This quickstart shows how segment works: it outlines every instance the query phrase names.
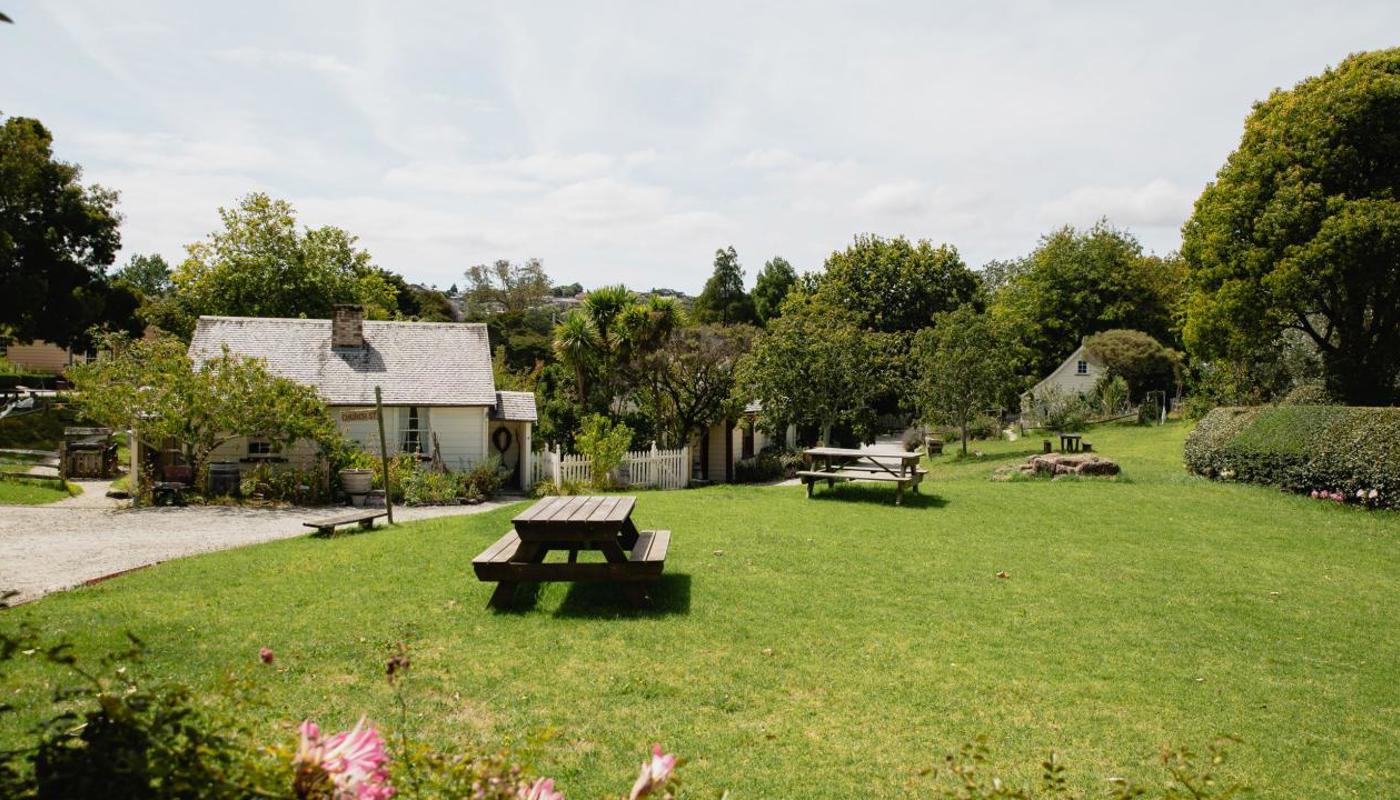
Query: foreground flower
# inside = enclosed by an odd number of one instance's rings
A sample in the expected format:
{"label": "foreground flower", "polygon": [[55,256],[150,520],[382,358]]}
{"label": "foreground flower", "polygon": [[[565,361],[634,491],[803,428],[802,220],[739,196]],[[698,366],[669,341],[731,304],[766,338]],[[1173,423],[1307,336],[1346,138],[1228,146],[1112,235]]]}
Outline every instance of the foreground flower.
{"label": "foreground flower", "polygon": [[267,647],[261,647],[258,654],[262,663],[267,664],[273,663],[275,656],[274,651]]}
{"label": "foreground flower", "polygon": [[520,796],[521,800],[565,800],[564,795],[554,789],[554,780],[549,778],[540,778],[528,787],[522,787]]}
{"label": "foreground flower", "polygon": [[301,740],[295,759],[294,792],[298,798],[332,798],[336,800],[386,800],[395,793],[388,781],[387,758],[382,739],[376,729],[365,725],[365,717],[361,718],[352,729],[323,739],[319,727],[310,720],[304,721],[299,729]]}
{"label": "foreground flower", "polygon": [[1368,499],[1374,500],[1378,498],[1379,494],[1378,489],[1373,488],[1368,491]]}
{"label": "foreground flower", "polygon": [[663,754],[660,744],[654,744],[651,759],[643,764],[638,778],[632,789],[629,800],[636,800],[664,787],[670,779],[677,762],[677,757],[673,754]]}

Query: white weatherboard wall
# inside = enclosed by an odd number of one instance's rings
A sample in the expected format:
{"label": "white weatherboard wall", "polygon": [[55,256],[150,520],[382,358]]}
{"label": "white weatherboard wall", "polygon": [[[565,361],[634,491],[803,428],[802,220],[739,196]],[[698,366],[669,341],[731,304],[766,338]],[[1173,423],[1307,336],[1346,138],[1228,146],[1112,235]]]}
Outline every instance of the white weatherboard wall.
{"label": "white weatherboard wall", "polygon": [[484,407],[433,407],[430,417],[431,430],[437,437],[443,461],[448,468],[454,470],[464,470],[482,462],[486,458],[487,416],[488,410]]}
{"label": "white weatherboard wall", "polygon": [[[366,452],[379,453],[379,439],[376,412],[374,407],[353,408],[349,407],[335,407],[331,412],[342,433],[349,439],[356,443]],[[386,407],[384,411],[386,435],[390,452],[397,452],[398,408]]]}
{"label": "white weatherboard wall", "polygon": [[[1074,394],[1088,394],[1094,391],[1097,380],[1103,375],[1103,368],[1087,356],[1082,345],[1055,370],[1033,389],[1032,393],[1043,390],[1048,387],[1053,386],[1064,392]],[[1080,360],[1086,362],[1086,372],[1082,374],[1077,373]]]}

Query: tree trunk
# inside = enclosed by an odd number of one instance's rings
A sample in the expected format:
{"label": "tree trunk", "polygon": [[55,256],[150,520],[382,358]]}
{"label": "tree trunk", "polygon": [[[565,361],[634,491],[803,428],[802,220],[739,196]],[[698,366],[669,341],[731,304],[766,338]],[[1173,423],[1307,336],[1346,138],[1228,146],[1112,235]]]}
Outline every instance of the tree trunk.
{"label": "tree trunk", "polygon": [[825,420],[822,424],[822,435],[820,445],[826,447],[831,447],[831,433],[832,423]]}
{"label": "tree trunk", "polygon": [[960,426],[961,432],[961,451],[963,456],[968,455],[968,447],[969,437],[968,428],[969,428],[967,419],[963,419]]}

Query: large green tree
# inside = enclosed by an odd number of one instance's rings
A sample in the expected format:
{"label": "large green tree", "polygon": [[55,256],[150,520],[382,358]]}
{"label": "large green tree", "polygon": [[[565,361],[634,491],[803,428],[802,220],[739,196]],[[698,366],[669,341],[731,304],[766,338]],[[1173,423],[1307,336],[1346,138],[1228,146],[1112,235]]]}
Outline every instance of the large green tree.
{"label": "large green tree", "polygon": [[917,367],[916,392],[918,409],[929,419],[948,423],[959,427],[963,455],[967,453],[971,421],[1001,400],[1013,378],[1012,364],[1000,330],[989,315],[965,306],[937,316],[933,327],[922,330],[916,335],[913,353]]}
{"label": "large green tree", "polygon": [[236,207],[219,209],[223,227],[202,241],[187,245],[187,257],[172,277],[173,297],[184,316],[173,313],[160,324],[172,332],[187,336],[198,315],[329,318],[336,303],[364,304],[370,318],[391,318],[399,307],[395,291],[366,251],[358,247],[356,237],[335,226],[299,229],[292,204],[257,192],[242,198]]}
{"label": "large green tree", "polygon": [[872,235],[860,235],[846,249],[834,252],[826,259],[824,270],[815,279],[815,299],[830,306],[848,309],[854,312],[861,327],[874,331],[911,333],[931,325],[934,315],[977,301],[979,297],[979,281],[950,244],[935,245],[925,239],[912,243],[902,237],[888,239]]}
{"label": "large green tree", "polygon": [[83,186],[80,167],[54,158],[51,134],[38,120],[13,116],[0,125],[0,287],[0,334],[24,341],[42,339],[65,346],[86,344],[88,331],[94,326],[133,331],[138,300],[132,291],[108,282],[104,272],[113,262],[120,243],[116,193],[96,185]]}
{"label": "large green tree", "polygon": [[125,265],[111,275],[114,281],[124,283],[137,291],[144,297],[153,297],[165,294],[171,287],[171,269],[163,257],[158,254],[133,254]]}
{"label": "large green tree", "polygon": [[995,294],[990,309],[998,324],[1004,326],[1026,360],[1017,369],[1028,380],[1043,377],[1080,344],[1085,336],[1115,328],[1129,328],[1145,332],[1160,341],[1174,341],[1172,309],[1180,291],[1178,260],[1144,255],[1140,244],[1131,234],[1102,221],[1086,231],[1065,226],[1043,237],[1034,251],[1016,266],[998,265],[998,280],[1004,281]]}
{"label": "large green tree", "polygon": [[109,339],[112,356],[73,367],[71,372],[85,416],[117,429],[134,428],[145,446],[162,447],[168,438],[178,442],[197,477],[215,447],[239,436],[259,436],[279,446],[301,439],[312,440],[328,451],[341,437],[327,409],[313,389],[271,374],[260,360],[223,351],[196,366],[189,357],[186,345],[171,336],[127,342]]}
{"label": "large green tree", "polygon": [[481,264],[470,267],[466,272],[467,286],[464,295],[470,313],[476,314],[502,312],[521,313],[541,305],[552,293],[552,284],[539,259],[533,257],[522,263],[514,263],[505,259],[498,259],[489,265]]}
{"label": "large green tree", "polygon": [[734,392],[737,365],[750,346],[754,329],[748,326],[695,325],[678,330],[658,349],[645,358],[636,392],[639,404],[653,420],[656,430],[664,437],[666,446],[681,446],[709,425],[736,414],[744,405]]}
{"label": "large green tree", "polygon": [[704,286],[694,305],[694,316],[698,322],[725,324],[755,323],[758,319],[754,306],[754,300],[744,289],[744,272],[734,248],[730,247],[716,250],[713,273]]}
{"label": "large green tree", "polygon": [[1352,55],[1336,67],[1258,103],[1246,121],[1242,141],[1204,191],[1183,230],[1183,252],[1190,270],[1185,340],[1192,354],[1201,359],[1243,359],[1274,342],[1286,330],[1298,330],[1320,350],[1328,390],[1350,404],[1381,405],[1396,403],[1400,358],[1400,48]]}
{"label": "large green tree", "polygon": [[797,281],[797,274],[789,262],[780,256],[775,256],[767,262],[757,275],[752,295],[755,312],[759,322],[765,324],[780,313],[781,305]]}
{"label": "large green tree", "polygon": [[1180,386],[1183,374],[1182,354],[1167,347],[1143,332],[1123,329],[1113,329],[1085,338],[1085,350],[1104,365],[1110,374],[1124,379],[1128,386],[1131,399],[1139,400],[1149,391],[1172,391]]}
{"label": "large green tree", "polygon": [[864,439],[874,434],[877,400],[888,391],[895,336],[864,330],[856,312],[826,304],[804,293],[796,293],[785,302],[781,315],[763,332],[739,365],[738,388],[741,398],[762,403],[762,424],[769,430],[779,430],[788,423],[816,426],[824,443],[831,444],[833,427],[844,425]]}

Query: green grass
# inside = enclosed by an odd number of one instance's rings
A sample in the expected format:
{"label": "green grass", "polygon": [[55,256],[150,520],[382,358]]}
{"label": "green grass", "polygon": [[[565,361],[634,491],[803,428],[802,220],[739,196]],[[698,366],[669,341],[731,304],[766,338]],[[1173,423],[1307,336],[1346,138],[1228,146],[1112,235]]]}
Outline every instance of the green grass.
{"label": "green grass", "polygon": [[81,493],[81,487],[68,482],[65,488],[60,487],[57,481],[35,481],[23,479],[6,479],[0,476],[0,505],[39,505],[54,502]]}
{"label": "green grass", "polygon": [[[409,700],[414,730],[441,743],[517,743],[574,798],[624,790],[646,745],[656,740],[691,759],[683,774],[694,798],[728,787],[740,797],[879,797],[928,794],[922,771],[964,741],[985,733],[997,761],[1028,781],[1048,750],[1060,751],[1075,783],[1101,793],[1106,775],[1155,776],[1154,756],[1163,744],[1200,744],[1221,733],[1243,738],[1224,770],[1270,798],[1389,797],[1400,778],[1400,515],[1341,508],[1257,487],[1208,483],[1185,474],[1180,465],[1184,426],[1092,430],[1086,437],[1126,469],[1120,480],[990,482],[992,470],[1038,448],[1040,439],[980,445],[987,457],[935,459],[922,498],[896,509],[889,488],[850,486],[807,500],[798,486],[641,493],[635,515],[640,525],[674,531],[658,609],[634,614],[606,587],[546,585],[528,611],[499,614],[484,609],[490,589],[471,578],[470,558],[507,528],[514,509],[329,540],[303,538],[182,560],[5,612],[8,623],[29,620],[90,650],[116,644],[127,629],[149,643],[151,672],[213,691],[229,673],[257,676],[267,703],[245,710],[264,719],[267,738],[291,738],[291,723],[307,715],[341,726],[365,712],[392,725],[396,712],[381,673],[389,644],[407,639],[415,653]],[[24,711],[0,722],[0,748],[47,710],[47,685],[26,664],[3,693]],[[275,668],[254,663],[263,644],[278,652]]]}

